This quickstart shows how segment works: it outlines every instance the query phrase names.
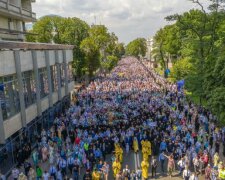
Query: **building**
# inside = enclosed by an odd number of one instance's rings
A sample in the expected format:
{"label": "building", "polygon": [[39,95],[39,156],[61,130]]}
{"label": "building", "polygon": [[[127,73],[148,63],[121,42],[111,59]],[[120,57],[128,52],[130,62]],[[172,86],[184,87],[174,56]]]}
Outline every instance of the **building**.
{"label": "building", "polygon": [[32,8],[31,4],[35,0],[0,0],[0,172],[8,174],[17,163],[16,155],[19,149],[23,149],[25,142],[30,142],[32,149],[36,144],[37,136],[41,134],[42,129],[49,129],[52,125],[55,117],[60,115],[70,104],[70,98],[71,92],[74,88],[74,84],[72,72],[73,46],[69,45],[35,43],[17,42],[24,41],[25,29],[25,22],[32,22],[36,20],[36,14],[32,12]]}
{"label": "building", "polygon": [[152,60],[152,56],[153,44],[153,39],[152,38],[148,38],[147,41],[147,47],[146,58],[151,61]]}
{"label": "building", "polygon": [[[28,138],[30,143],[35,143],[35,136],[41,133],[42,128],[48,129],[52,125],[54,118],[68,106],[70,101],[70,93],[73,89],[74,85],[72,73],[73,46],[67,45],[40,44],[32,43],[1,41],[0,44],[0,98],[1,105],[0,112],[0,142],[2,145],[0,151],[0,170],[4,172],[5,168],[10,169],[11,165],[16,164],[13,152],[15,152],[15,148],[22,148],[23,143],[22,142],[24,137]],[[1,155],[7,154],[6,162],[12,162],[12,164],[7,167],[5,161],[1,160]],[[12,147],[9,150],[8,147]]]}
{"label": "building", "polygon": [[0,40],[5,40],[24,41],[25,37],[24,35],[26,34],[25,23],[29,22],[33,22],[36,21],[36,15],[32,10],[32,2],[35,2],[35,0],[0,0]]}

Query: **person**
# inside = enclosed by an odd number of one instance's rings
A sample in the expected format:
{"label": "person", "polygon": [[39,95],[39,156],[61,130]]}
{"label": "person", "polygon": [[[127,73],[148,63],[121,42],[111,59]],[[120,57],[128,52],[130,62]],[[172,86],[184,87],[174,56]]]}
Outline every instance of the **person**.
{"label": "person", "polygon": [[75,162],[73,169],[73,178],[74,180],[78,180],[79,178],[80,172],[80,168],[78,164],[76,163]]}
{"label": "person", "polygon": [[84,175],[83,180],[92,180],[92,177],[89,171],[90,170],[87,170]]}
{"label": "person", "polygon": [[25,174],[24,175],[22,171],[19,175],[18,180],[27,180],[27,178]]}
{"label": "person", "polygon": [[41,166],[40,168],[37,164],[36,169],[37,180],[41,180],[43,173],[42,168],[41,170]]}
{"label": "person", "polygon": [[199,180],[198,176],[196,172],[192,173],[192,174],[189,179],[190,180]]}
{"label": "person", "polygon": [[220,159],[219,160],[219,156],[217,152],[216,152],[214,156],[213,157],[213,164],[216,168],[217,167]]}
{"label": "person", "polygon": [[17,180],[19,176],[20,173],[18,168],[14,167],[16,168],[13,168],[12,173],[12,178],[15,180]]}
{"label": "person", "polygon": [[41,150],[42,158],[43,163],[44,162],[47,161],[48,157],[49,152],[48,154],[48,148],[45,146],[43,146]]}
{"label": "person", "polygon": [[127,157],[129,153],[129,147],[130,149],[129,144],[130,143],[126,143],[126,153]]}
{"label": "person", "polygon": [[179,174],[182,175],[182,173],[185,168],[185,161],[183,157],[178,161],[179,170]]}
{"label": "person", "polygon": [[55,180],[57,175],[57,170],[55,166],[56,165],[51,164],[49,169],[49,173],[52,178],[53,176]]}
{"label": "person", "polygon": [[187,166],[186,166],[184,170],[183,171],[183,179],[185,180],[189,180],[189,179],[191,175],[191,173]]}
{"label": "person", "polygon": [[205,170],[205,180],[211,180],[211,169],[210,164],[208,164]]}
{"label": "person", "polygon": [[37,150],[35,149],[32,154],[32,158],[34,166],[36,167],[38,164],[38,157],[39,155]]}
{"label": "person", "polygon": [[133,144],[133,148],[135,153],[137,153],[139,150],[138,142],[136,137],[134,137]]}
{"label": "person", "polygon": [[148,172],[149,164],[147,160],[148,159],[144,159],[141,163],[142,171],[142,178],[145,180],[149,179],[148,178]]}
{"label": "person", "polygon": [[58,169],[57,174],[57,180],[63,180],[63,176],[61,171],[62,170]]}
{"label": "person", "polygon": [[74,158],[71,156],[70,155],[67,161],[68,165],[67,165],[70,172],[72,175],[72,171],[74,164]]}
{"label": "person", "polygon": [[172,178],[172,174],[175,169],[175,163],[173,157],[173,155],[167,156],[164,154],[165,157],[168,158],[168,171],[170,178]]}
{"label": "person", "polygon": [[219,175],[218,171],[218,167],[214,167],[211,172],[211,179],[213,180],[217,180],[218,178],[218,173]]}
{"label": "person", "polygon": [[123,174],[124,180],[129,180],[130,178],[130,168],[129,170],[128,165],[126,165],[126,166],[123,170]]}
{"label": "person", "polygon": [[113,163],[112,165],[114,177],[116,177],[116,175],[120,172],[121,168],[121,164],[117,158]]}
{"label": "person", "polygon": [[163,174],[165,172],[164,167],[165,159],[164,152],[161,152],[159,156],[159,161],[161,166],[161,170]]}
{"label": "person", "polygon": [[35,180],[36,176],[36,173],[33,167],[31,167],[28,173],[28,180]]}
{"label": "person", "polygon": [[6,180],[6,179],[5,175],[1,173],[1,170],[0,173],[0,180]]}
{"label": "person", "polygon": [[101,177],[99,170],[98,172],[96,168],[94,168],[92,174],[92,180],[100,180],[100,176]]}
{"label": "person", "polygon": [[120,170],[119,174],[118,172],[115,179],[118,180],[123,180],[122,172]]}
{"label": "person", "polygon": [[156,160],[155,156],[153,156],[151,161],[152,173],[152,179],[154,177],[155,178],[156,177],[156,173],[157,167],[158,166],[157,159]]}
{"label": "person", "polygon": [[102,166],[102,171],[104,176],[104,180],[108,180],[109,169],[109,165],[105,160],[103,167]]}
{"label": "person", "polygon": [[137,180],[137,173],[136,175],[135,170],[133,170],[130,175],[130,180]]}
{"label": "person", "polygon": [[24,162],[24,167],[25,175],[28,176],[28,173],[31,167],[31,164],[27,161]]}
{"label": "person", "polygon": [[225,180],[225,169],[223,165],[222,165],[220,169],[219,170],[219,178],[223,180],[224,178]]}
{"label": "person", "polygon": [[60,169],[63,176],[67,175],[66,174],[67,163],[66,160],[61,157],[59,161],[59,164],[58,165]]}
{"label": "person", "polygon": [[43,178],[43,180],[48,180],[50,176],[50,174],[45,170],[42,176]]}
{"label": "person", "polygon": [[197,156],[193,158],[193,162],[194,168],[195,173],[199,173],[199,168],[200,164],[198,156]]}
{"label": "person", "polygon": [[140,167],[138,167],[136,171],[136,175],[137,179],[136,177],[137,180],[142,180],[142,171]]}

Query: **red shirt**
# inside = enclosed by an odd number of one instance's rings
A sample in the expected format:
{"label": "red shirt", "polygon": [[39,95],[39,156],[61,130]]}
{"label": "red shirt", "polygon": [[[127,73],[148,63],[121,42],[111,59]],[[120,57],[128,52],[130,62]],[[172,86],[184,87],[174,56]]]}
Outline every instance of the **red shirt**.
{"label": "red shirt", "polygon": [[80,138],[78,136],[75,140],[75,144],[79,145],[80,141]]}

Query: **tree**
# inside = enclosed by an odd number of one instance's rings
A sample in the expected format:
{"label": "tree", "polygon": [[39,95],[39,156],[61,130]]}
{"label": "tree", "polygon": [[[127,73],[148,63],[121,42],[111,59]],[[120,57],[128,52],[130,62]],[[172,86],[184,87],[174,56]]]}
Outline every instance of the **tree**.
{"label": "tree", "polygon": [[93,39],[89,37],[83,40],[80,46],[81,50],[85,53],[85,64],[87,68],[88,72],[89,78],[93,77],[94,72],[99,68],[100,62],[100,58],[99,60],[100,54],[98,47]]}
{"label": "tree", "polygon": [[140,56],[144,57],[146,54],[147,50],[147,46],[146,39],[142,38],[138,38],[134,40],[129,43],[126,48],[126,55],[133,56],[137,58],[140,58]]}
{"label": "tree", "polygon": [[169,68],[168,67],[169,61],[175,61],[180,58],[181,54],[180,53],[181,42],[179,38],[180,34],[178,26],[175,24],[171,25],[168,25],[158,31],[157,32],[154,37],[153,50],[153,56],[156,61],[160,63],[164,71]]}
{"label": "tree", "polygon": [[[88,37],[82,41],[90,41],[94,43],[95,45],[95,47],[94,48],[99,51],[99,57],[97,65],[99,65],[98,69],[99,67],[100,72],[106,74],[106,72],[109,72],[117,63],[119,58],[120,60],[122,52],[122,49],[121,44],[118,43],[118,38],[114,33],[110,33],[105,25],[94,25],[89,29],[88,36]],[[87,53],[87,51],[83,51],[87,57],[88,56],[90,55],[85,53]],[[91,75],[93,75],[94,71],[93,72]]]}
{"label": "tree", "polygon": [[[170,21],[175,21],[175,25],[179,30],[179,35],[173,37],[180,42],[180,51],[179,49],[180,57],[174,63],[171,75],[175,80],[179,80],[180,78],[184,78],[186,82],[186,88],[194,94],[200,97],[200,102],[203,98],[207,100],[207,106],[217,115],[221,122],[225,122],[224,104],[225,96],[224,92],[225,90],[225,52],[224,44],[225,42],[225,13],[223,9],[225,2],[224,0],[209,0],[210,4],[207,12],[203,5],[197,0],[190,0],[194,3],[198,4],[200,8],[191,10],[180,15],[176,14],[165,18]],[[164,32],[159,32],[159,37],[165,41],[167,40],[168,33]],[[163,43],[161,49],[164,53],[164,54],[170,51],[166,45],[168,43]],[[175,47],[169,46],[173,49],[177,49]],[[161,38],[160,35],[164,38]]]}
{"label": "tree", "polygon": [[81,20],[81,19],[75,17],[71,18],[65,18],[57,16],[46,16],[42,18],[41,18],[35,23],[31,32],[31,33],[36,34],[38,35],[27,35],[26,40],[32,42],[39,42],[63,44],[67,44],[74,45],[73,55],[74,59],[73,62],[74,74],[78,77],[82,77],[85,73],[85,68],[86,70],[85,63],[84,54],[81,50],[80,47],[81,41],[87,37],[88,37],[89,26],[86,22]]}
{"label": "tree", "polygon": [[185,58],[183,59],[182,59],[178,61],[176,61],[173,65],[172,70],[171,68],[171,73],[170,75],[174,82],[175,81],[185,79],[189,76],[190,72],[191,74],[193,70],[193,66],[191,62],[190,64],[190,59],[186,58]]}
{"label": "tree", "polygon": [[[50,17],[47,16],[40,18],[34,25],[32,30],[29,32],[32,34],[28,35],[27,34],[26,40],[30,42],[34,42],[47,43],[51,43],[53,38],[53,32],[52,34],[54,27],[53,29],[52,18]],[[33,34],[37,34],[38,35],[33,35]]]}
{"label": "tree", "polygon": [[108,71],[113,68],[118,60],[123,54],[123,45],[118,43],[118,37],[113,33],[109,32],[106,26],[102,25],[94,25],[90,27],[86,22],[80,19],[75,17],[71,18],[65,18],[57,16],[45,16],[37,21],[34,25],[32,31],[31,29],[31,34],[27,35],[27,41],[36,42],[54,43],[61,44],[67,44],[74,45],[73,56],[74,58],[73,63],[74,75],[77,77],[81,77],[88,73],[89,77],[93,76],[94,72],[98,69],[102,69],[106,68],[107,72]]}
{"label": "tree", "polygon": [[125,56],[125,48],[123,43],[117,43],[116,45],[113,53],[114,55],[115,56],[120,59],[124,54]]}

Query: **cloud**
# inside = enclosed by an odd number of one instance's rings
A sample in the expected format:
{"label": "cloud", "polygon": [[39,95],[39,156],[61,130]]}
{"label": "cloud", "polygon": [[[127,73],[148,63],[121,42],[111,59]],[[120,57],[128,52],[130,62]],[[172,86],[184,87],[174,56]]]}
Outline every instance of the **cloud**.
{"label": "cloud", "polygon": [[84,20],[90,24],[94,23],[96,18],[97,23],[105,24],[109,29],[111,31],[115,32],[121,41],[127,43],[137,37],[146,37],[153,36],[156,31],[161,27],[168,23],[163,19],[168,15],[176,13],[181,13],[197,6],[193,4],[188,0],[46,0],[44,1],[40,0],[36,0],[36,3],[33,4],[33,10],[37,13],[37,17],[49,14],[54,14],[66,17],[76,17],[80,18]]}

